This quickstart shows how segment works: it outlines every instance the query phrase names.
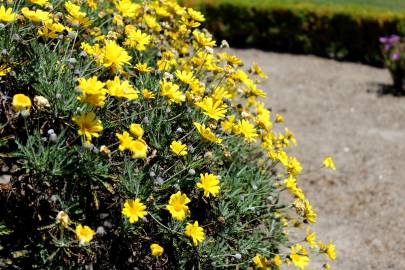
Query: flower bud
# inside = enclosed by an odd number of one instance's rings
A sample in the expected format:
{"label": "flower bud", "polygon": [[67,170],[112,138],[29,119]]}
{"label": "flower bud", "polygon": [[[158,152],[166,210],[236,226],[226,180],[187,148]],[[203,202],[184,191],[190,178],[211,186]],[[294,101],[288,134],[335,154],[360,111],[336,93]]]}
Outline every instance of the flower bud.
{"label": "flower bud", "polygon": [[59,223],[65,228],[67,228],[70,221],[70,219],[68,215],[68,214],[63,211],[60,211],[57,215],[56,219],[58,223]]}
{"label": "flower bud", "polygon": [[50,107],[50,103],[49,102],[45,97],[41,96],[35,96],[34,99],[34,103],[38,110],[40,111]]}

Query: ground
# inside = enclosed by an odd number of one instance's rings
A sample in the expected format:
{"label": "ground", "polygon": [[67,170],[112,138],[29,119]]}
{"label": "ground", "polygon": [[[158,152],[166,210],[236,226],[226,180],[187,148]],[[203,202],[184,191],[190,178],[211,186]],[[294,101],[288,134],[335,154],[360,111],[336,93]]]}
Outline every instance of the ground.
{"label": "ground", "polygon": [[[347,270],[391,269],[400,270],[405,269],[405,104],[405,98],[386,93],[387,86],[392,83],[388,71],[354,63],[342,63],[310,56],[301,56],[263,52],[256,50],[234,50],[249,66],[252,61],[257,62],[270,76],[262,88],[268,90],[267,104],[275,111],[284,114],[286,124],[296,135],[299,144],[292,151],[302,163],[304,170],[299,180],[318,213],[317,223],[314,228],[323,239],[333,239],[336,244],[338,258],[332,265],[332,269]],[[320,168],[324,157],[328,155],[333,156],[337,167],[337,172]]]}

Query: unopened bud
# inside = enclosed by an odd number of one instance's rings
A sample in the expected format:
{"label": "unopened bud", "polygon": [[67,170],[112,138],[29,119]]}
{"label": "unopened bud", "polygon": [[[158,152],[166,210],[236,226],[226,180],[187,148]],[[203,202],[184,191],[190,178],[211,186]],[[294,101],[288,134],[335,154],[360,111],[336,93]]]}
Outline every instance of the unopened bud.
{"label": "unopened bud", "polygon": [[50,103],[49,102],[45,97],[41,96],[35,96],[33,100],[34,100],[34,103],[38,110],[45,110],[43,109],[48,108],[50,107]]}
{"label": "unopened bud", "polygon": [[58,223],[59,223],[65,228],[67,228],[70,221],[68,214],[63,211],[60,211],[57,215],[56,219]]}

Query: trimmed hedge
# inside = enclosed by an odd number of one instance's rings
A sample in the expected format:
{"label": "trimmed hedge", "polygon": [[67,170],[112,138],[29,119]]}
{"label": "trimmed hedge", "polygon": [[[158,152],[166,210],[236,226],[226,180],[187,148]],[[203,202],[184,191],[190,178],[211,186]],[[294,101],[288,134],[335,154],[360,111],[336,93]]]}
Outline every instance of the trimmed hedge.
{"label": "trimmed hedge", "polygon": [[242,2],[231,3],[227,1],[214,3],[206,0],[202,6],[194,1],[188,1],[189,5],[196,6],[204,11],[208,23],[207,28],[219,39],[224,39],[234,46],[239,47],[254,47],[262,49],[283,52],[313,54],[343,60],[356,61],[378,66],[383,66],[383,57],[379,42],[379,37],[393,33],[403,33],[405,13],[369,9],[365,10],[353,7],[321,6],[310,4],[295,4],[269,3],[258,6]]}

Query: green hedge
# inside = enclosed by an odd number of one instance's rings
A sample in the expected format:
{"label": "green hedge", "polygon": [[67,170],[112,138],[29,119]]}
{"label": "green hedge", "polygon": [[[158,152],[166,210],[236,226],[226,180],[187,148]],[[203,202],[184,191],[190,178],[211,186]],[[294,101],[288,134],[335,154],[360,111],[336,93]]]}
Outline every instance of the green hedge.
{"label": "green hedge", "polygon": [[383,66],[383,58],[378,38],[382,36],[395,33],[399,34],[403,32],[405,13],[385,11],[374,9],[365,10],[358,7],[319,6],[311,4],[294,4],[272,3],[264,1],[262,5],[255,5],[249,2],[239,1],[232,3],[228,1],[216,2],[205,1],[204,5],[199,4],[195,1],[189,1],[188,3],[203,10],[207,18],[207,28],[213,32],[217,39],[226,39],[233,47],[253,47],[268,50],[283,52],[312,54],[344,60],[357,61],[378,66]]}

